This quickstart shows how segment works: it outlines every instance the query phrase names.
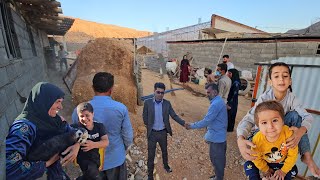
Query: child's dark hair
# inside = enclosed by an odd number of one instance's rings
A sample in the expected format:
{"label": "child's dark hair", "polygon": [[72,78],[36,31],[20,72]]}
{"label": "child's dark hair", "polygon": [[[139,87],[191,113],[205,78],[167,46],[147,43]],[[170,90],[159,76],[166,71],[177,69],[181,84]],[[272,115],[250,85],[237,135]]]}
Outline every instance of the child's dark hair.
{"label": "child's dark hair", "polygon": [[229,55],[223,55],[223,58],[229,58]]}
{"label": "child's dark hair", "polygon": [[158,82],[154,84],[154,90],[155,90],[158,88],[166,90],[164,89],[166,88],[164,83],[160,82]]}
{"label": "child's dark hair", "polygon": [[102,93],[107,92],[113,87],[114,83],[114,76],[112,74],[105,72],[98,72],[94,77],[92,83],[93,81],[93,87],[95,92],[97,92]]}
{"label": "child's dark hair", "polygon": [[269,77],[271,80],[272,70],[273,68],[277,66],[284,66],[288,68],[288,71],[291,78],[291,71],[289,67],[286,63],[282,62],[277,62],[273,64],[269,67],[269,73],[268,71]]}
{"label": "child's dark hair", "polygon": [[[288,68],[289,75],[291,78],[291,71],[288,64],[287,64],[283,62],[275,62],[277,63],[273,63],[269,68],[268,75],[269,73],[269,77],[271,80],[272,70],[273,68],[277,66],[284,66]],[[290,92],[292,92],[292,86],[291,85],[287,88],[289,88]]]}
{"label": "child's dark hair", "polygon": [[88,102],[82,102],[84,103],[80,103],[77,107],[77,112],[78,114],[84,111],[88,111],[92,113],[93,113],[93,109],[92,105]]}
{"label": "child's dark hair", "polygon": [[259,122],[258,113],[268,110],[270,110],[278,112],[284,122],[284,110],[282,105],[278,102],[274,100],[269,100],[271,101],[266,101],[261,103],[256,107],[254,115],[254,121],[257,126],[259,125]]}

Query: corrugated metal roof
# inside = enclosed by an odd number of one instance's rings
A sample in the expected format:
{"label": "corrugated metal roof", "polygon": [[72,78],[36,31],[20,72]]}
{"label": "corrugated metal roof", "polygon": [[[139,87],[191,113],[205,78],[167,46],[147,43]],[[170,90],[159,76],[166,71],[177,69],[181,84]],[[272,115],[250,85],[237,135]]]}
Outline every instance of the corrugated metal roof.
{"label": "corrugated metal roof", "polygon": [[[299,101],[306,109],[310,109],[320,111],[320,78],[320,57],[285,57],[265,63],[261,63],[263,69],[261,74],[260,81],[257,94],[257,97],[264,92],[266,88],[271,88],[267,86],[268,76],[268,68],[270,64],[277,62],[284,62],[290,65],[292,69],[292,88],[293,92],[299,100]],[[311,147],[311,153],[313,154],[313,158],[318,166],[320,165],[320,141],[319,143],[320,135],[320,115],[316,114],[312,114],[314,121],[312,125],[311,129],[308,133],[309,138]],[[299,174],[302,175],[310,176],[311,174],[304,163],[302,163],[300,159],[296,162],[299,170]]]}

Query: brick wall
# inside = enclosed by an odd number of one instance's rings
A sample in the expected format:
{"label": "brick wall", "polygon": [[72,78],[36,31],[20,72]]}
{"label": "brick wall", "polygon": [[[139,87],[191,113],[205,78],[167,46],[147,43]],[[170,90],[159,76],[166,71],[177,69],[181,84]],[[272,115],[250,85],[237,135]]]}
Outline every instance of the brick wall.
{"label": "brick wall", "polygon": [[[253,63],[259,62],[263,62],[272,60],[278,57],[292,56],[299,57],[308,56],[306,57],[315,56],[317,48],[320,43],[320,39],[319,42],[310,41],[300,42],[277,42],[277,48],[275,42],[245,42],[247,41],[227,42],[222,55],[227,54],[229,55],[232,62],[238,70],[248,70],[255,74],[257,66]],[[193,58],[194,56],[193,66],[200,67],[205,67],[212,68],[216,67],[224,41],[208,41],[206,42],[180,43],[169,43],[169,58],[175,58],[182,59],[182,56],[187,52],[192,52]],[[222,62],[222,56],[221,59]]]}
{"label": "brick wall", "polygon": [[[27,97],[31,89],[37,82],[47,80],[46,69],[46,65],[44,60],[43,47],[48,45],[47,37],[45,33],[37,29],[31,28],[32,35],[34,40],[34,46],[36,51],[36,55],[33,53],[29,34],[27,29],[27,25],[18,13],[12,10],[11,9],[15,32],[17,36],[21,53],[21,58],[9,59],[6,52],[5,47],[3,28],[0,28],[0,100],[0,125],[1,129],[0,134],[0,143],[1,148],[0,155],[0,172],[5,172],[5,138],[8,132],[9,127],[17,116],[21,111],[24,105],[24,104],[19,101],[18,91],[22,96]],[[0,174],[0,179],[5,179],[5,174]]]}

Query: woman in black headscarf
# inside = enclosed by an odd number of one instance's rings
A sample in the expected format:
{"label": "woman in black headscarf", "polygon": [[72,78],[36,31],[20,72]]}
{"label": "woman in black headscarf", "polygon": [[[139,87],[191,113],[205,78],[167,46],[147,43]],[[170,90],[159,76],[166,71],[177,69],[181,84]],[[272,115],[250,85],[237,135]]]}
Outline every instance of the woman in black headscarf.
{"label": "woman in black headscarf", "polygon": [[239,71],[236,69],[229,69],[228,71],[228,75],[232,82],[232,83],[228,96],[227,100],[228,118],[228,123],[227,130],[228,132],[232,132],[233,131],[236,117],[238,104],[238,94],[240,87],[241,84],[239,76]]}
{"label": "woman in black headscarf", "polygon": [[[47,172],[47,179],[70,179],[63,170],[59,160],[60,157],[58,153],[45,162],[41,161],[31,162],[27,160],[28,158],[28,153],[31,152],[45,141],[57,135],[70,131],[71,127],[64,121],[57,115],[58,111],[62,109],[62,103],[64,95],[63,91],[53,84],[41,82],[33,87],[22,112],[16,119],[11,126],[9,130],[9,133],[6,139],[6,175],[7,179],[36,179],[43,176],[44,172]],[[77,143],[64,150],[63,154],[69,154],[61,160],[64,165],[72,161],[76,158],[80,145]]]}

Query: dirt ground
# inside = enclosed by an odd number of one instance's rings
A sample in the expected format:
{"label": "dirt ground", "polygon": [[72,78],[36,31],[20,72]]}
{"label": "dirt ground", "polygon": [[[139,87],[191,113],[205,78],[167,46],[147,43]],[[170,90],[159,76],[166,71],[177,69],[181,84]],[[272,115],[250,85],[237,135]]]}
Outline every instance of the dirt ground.
{"label": "dirt ground", "polygon": [[[113,97],[115,100],[125,104],[130,112],[135,112],[137,104],[137,88],[135,85],[135,79],[133,71],[133,64],[134,54],[132,51],[134,47],[133,40],[127,39],[101,38],[97,38],[96,40],[89,43],[81,50],[81,52],[77,58],[77,68],[76,79],[73,85],[72,90],[73,94],[72,95],[73,104],[76,105],[82,102],[90,100],[94,96],[94,92],[91,87],[93,77],[97,72],[106,71],[114,75],[114,80]],[[123,93],[124,88],[127,93]]]}
{"label": "dirt ground", "polygon": [[[162,158],[158,158],[159,163],[156,164],[156,173],[159,175],[160,179],[174,179],[203,180],[207,179],[214,174],[208,153],[208,147],[203,138],[206,131],[205,129],[197,130],[186,130],[177,123],[171,120],[171,124],[173,131],[173,136],[168,138],[168,142],[169,164],[174,172],[166,174],[162,166]],[[209,100],[205,97],[199,96],[199,93],[191,92],[187,90],[175,91],[175,97],[169,93],[165,95],[166,100],[170,100],[174,109],[182,118],[188,122],[194,122],[202,119],[206,113],[209,105]],[[236,142],[236,134],[235,131],[227,134],[227,163],[225,173],[225,180],[246,179],[241,165],[243,161],[238,150]],[[57,71],[48,73],[50,81],[51,82],[61,87],[66,94],[63,104],[64,108],[60,113],[71,123],[71,114],[74,108],[74,107],[71,101],[71,96],[68,90],[64,84],[62,78],[65,72],[55,72]],[[143,140],[135,145],[139,146],[143,153],[142,155],[144,160],[146,160],[147,154],[145,131],[143,130],[142,114],[142,106],[139,106],[137,110],[137,114],[131,114],[131,119],[135,133],[135,143],[137,139]],[[164,82],[169,90],[170,88],[170,82],[167,76],[162,79],[161,80],[157,73],[144,69],[142,77],[143,88],[144,96],[153,93],[153,84],[156,82]],[[250,107],[250,100],[241,96],[239,99],[239,107],[235,127],[242,117],[243,117]],[[75,168],[72,164],[65,168],[67,173],[72,179],[78,176],[80,172],[80,168]],[[189,86],[196,91],[204,91],[203,87],[191,84]],[[182,87],[174,83],[171,87],[175,88]],[[138,131],[138,128],[142,129]]]}
{"label": "dirt ground", "polygon": [[[167,174],[162,167],[162,163],[158,163],[156,166],[160,179],[181,179],[185,178],[193,180],[208,179],[213,173],[212,167],[208,153],[209,149],[203,138],[203,137],[207,129],[195,130],[187,130],[182,127],[171,119],[171,123],[173,131],[173,136],[168,138],[168,143],[169,163],[174,173]],[[209,101],[206,97],[202,97],[198,92],[204,93],[204,87],[193,84],[186,84],[194,90],[194,92],[183,90],[175,91],[175,96],[173,96],[169,93],[165,95],[165,98],[171,102],[174,109],[186,122],[194,122],[202,119],[206,113],[209,105]],[[236,144],[236,135],[235,131],[227,134],[227,163],[225,173],[225,180],[241,179],[245,179],[245,178],[241,164],[242,160]],[[156,82],[162,82],[166,84],[167,89],[170,89],[170,82],[166,75],[163,79],[159,78],[158,74],[148,70],[144,70],[142,75],[143,90],[145,95],[153,93],[153,84]],[[250,100],[246,99],[243,97],[239,97],[239,107],[236,126],[237,124],[250,108]],[[173,83],[172,87],[177,88],[182,87]],[[142,114],[142,107],[139,107],[138,113]]]}

